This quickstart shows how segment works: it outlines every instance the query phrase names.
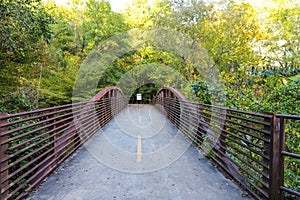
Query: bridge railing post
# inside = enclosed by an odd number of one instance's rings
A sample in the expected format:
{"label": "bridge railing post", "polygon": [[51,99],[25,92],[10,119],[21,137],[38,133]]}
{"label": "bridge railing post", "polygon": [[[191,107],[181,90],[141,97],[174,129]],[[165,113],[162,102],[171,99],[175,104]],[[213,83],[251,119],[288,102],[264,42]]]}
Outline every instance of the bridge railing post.
{"label": "bridge railing post", "polygon": [[[266,131],[267,129],[270,133],[270,137],[266,136],[264,137],[269,139],[270,143],[265,142],[264,148],[264,152],[266,153],[269,158],[269,169],[264,168],[263,172],[269,174],[269,189],[268,193],[269,195],[269,199],[276,200],[280,200],[279,188],[280,178],[280,164],[281,166],[280,159],[281,154],[280,149],[280,134],[281,126],[285,126],[284,125],[280,123],[280,118],[277,118],[275,114],[272,118],[265,119],[265,121],[269,121],[271,125],[270,128],[265,128]],[[264,162],[268,162],[265,159]]]}
{"label": "bridge railing post", "polygon": [[[284,157],[281,152],[284,151],[285,147],[285,128],[286,122],[284,117],[280,117],[279,120],[280,118],[280,138],[279,155],[280,159],[279,168],[279,178],[278,187],[284,186]],[[282,200],[284,199],[284,193],[279,187],[279,199]]]}
{"label": "bridge railing post", "polygon": [[[2,160],[7,157],[8,143],[7,144],[8,137],[7,135],[3,135],[3,133],[7,131],[7,127],[5,126],[1,126],[7,123],[7,119],[5,117],[9,115],[6,113],[0,113],[0,159],[1,160]],[[4,200],[8,198],[8,191],[5,191],[5,189],[8,185],[8,179],[5,181],[3,182],[1,181],[7,178],[9,174],[7,166],[8,166],[8,161],[6,158],[4,162],[1,162],[0,160],[0,198],[2,200]],[[6,167],[6,171],[1,169],[5,169]]]}

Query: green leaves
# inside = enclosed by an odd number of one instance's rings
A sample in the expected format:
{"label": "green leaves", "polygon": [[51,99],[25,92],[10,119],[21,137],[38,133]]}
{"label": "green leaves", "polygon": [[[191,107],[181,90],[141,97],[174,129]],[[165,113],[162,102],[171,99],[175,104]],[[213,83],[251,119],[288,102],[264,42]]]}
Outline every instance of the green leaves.
{"label": "green leaves", "polygon": [[35,107],[36,91],[34,91],[35,83],[34,79],[38,78],[40,70],[40,64],[44,58],[45,54],[46,43],[50,43],[51,36],[52,32],[50,26],[53,22],[53,18],[46,11],[43,5],[40,1],[32,1],[19,0],[15,1],[1,1],[0,4],[0,61],[0,86],[1,101],[0,104],[1,110],[17,111],[25,109],[27,110]]}
{"label": "green leaves", "polygon": [[1,36],[0,41],[0,45],[1,59],[10,61],[19,62],[28,62],[32,61],[32,56],[31,52],[37,50],[38,46],[34,45],[42,39],[49,43],[51,36],[51,32],[49,24],[53,23],[53,19],[45,10],[43,6],[39,3],[32,1],[19,0],[17,1],[0,1],[0,15],[1,19],[0,26],[0,32]]}
{"label": "green leaves", "polygon": [[106,1],[102,0],[101,1],[91,0],[86,1],[86,6],[83,11],[83,22],[80,18],[78,23],[82,23],[82,31],[83,29],[82,35],[85,36],[87,42],[89,47],[94,48],[100,44],[101,42],[117,33],[122,32],[128,29],[129,27],[124,21],[123,16],[120,14],[112,12],[110,4]]}
{"label": "green leaves", "polygon": [[[289,102],[288,96],[283,98],[280,93],[284,93],[292,98],[299,98],[289,91],[298,90],[291,80],[298,80],[299,42],[299,4],[268,8],[269,15],[264,22],[259,21],[258,13],[250,4],[228,1],[220,3],[209,3],[199,0],[176,1],[172,0],[154,0],[151,5],[145,0],[135,0],[122,14],[113,12],[109,3],[103,0],[72,1],[68,7],[57,6],[52,2],[44,3],[37,1],[17,0],[19,1],[1,1],[1,14],[2,19],[0,29],[0,57],[3,64],[0,70],[2,101],[2,106],[12,98],[21,99],[25,98],[24,105],[29,104],[43,106],[61,104],[70,102],[73,84],[76,77],[78,68],[89,52],[108,38],[120,32],[125,31],[133,27],[161,27],[173,29],[187,35],[206,49],[221,72],[221,76],[227,89],[228,102],[229,106],[256,111],[279,111],[278,102],[273,104],[274,99],[279,98]],[[192,86],[200,102],[211,103],[211,90],[205,89],[209,83],[201,82],[201,77],[186,60],[171,53],[154,49],[149,45],[116,60],[106,71],[98,84],[98,90],[107,86],[116,84],[125,73],[137,66],[144,66],[154,62],[163,68],[161,64],[172,67],[177,71],[190,83],[195,82]],[[24,94],[19,90],[24,87],[29,87],[31,92]],[[263,49],[263,56],[254,48],[258,45]],[[272,68],[262,67],[267,64],[272,64]],[[160,80],[160,76],[154,76],[154,80]],[[256,71],[250,71],[253,65]]]}
{"label": "green leaves", "polygon": [[265,54],[266,62],[270,65],[278,65],[283,68],[287,68],[289,67],[293,68],[299,65],[300,58],[299,54],[300,50],[300,17],[299,19],[300,11],[300,6],[299,2],[295,1],[295,2],[291,1],[290,3],[284,2],[277,3],[273,8],[269,9],[269,15],[266,24],[267,29],[271,37],[263,43],[264,48],[267,50]]}

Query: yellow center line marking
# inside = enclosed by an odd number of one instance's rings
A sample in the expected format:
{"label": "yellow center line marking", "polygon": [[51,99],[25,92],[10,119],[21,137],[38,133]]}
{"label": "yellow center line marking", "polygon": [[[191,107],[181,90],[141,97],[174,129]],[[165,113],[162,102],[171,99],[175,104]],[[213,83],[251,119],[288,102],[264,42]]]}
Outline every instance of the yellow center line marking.
{"label": "yellow center line marking", "polygon": [[139,123],[141,123],[142,119],[141,115],[140,117],[139,115]]}
{"label": "yellow center line marking", "polygon": [[142,140],[141,135],[138,135],[137,151],[137,162],[142,162]]}

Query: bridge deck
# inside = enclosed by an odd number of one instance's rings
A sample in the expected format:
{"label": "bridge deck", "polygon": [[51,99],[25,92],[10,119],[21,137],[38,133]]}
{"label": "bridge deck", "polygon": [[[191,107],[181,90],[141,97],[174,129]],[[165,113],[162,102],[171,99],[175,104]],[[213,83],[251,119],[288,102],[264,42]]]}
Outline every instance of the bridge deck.
{"label": "bridge deck", "polygon": [[130,105],[120,113],[100,131],[96,134],[70,158],[34,192],[29,195],[28,199],[33,200],[54,200],[58,199],[65,200],[79,200],[84,199],[88,200],[111,199],[179,199],[224,200],[245,199],[237,186],[227,179],[211,165],[207,159],[200,155],[197,149],[186,139],[178,132],[176,128],[157,110],[153,106],[145,105]]}

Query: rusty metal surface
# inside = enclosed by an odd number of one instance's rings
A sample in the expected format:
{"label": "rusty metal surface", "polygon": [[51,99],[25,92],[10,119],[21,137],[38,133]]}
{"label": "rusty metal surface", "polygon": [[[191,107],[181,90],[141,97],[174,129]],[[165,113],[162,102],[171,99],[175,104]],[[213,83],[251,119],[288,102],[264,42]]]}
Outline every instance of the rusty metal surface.
{"label": "rusty metal surface", "polygon": [[[74,199],[97,200],[113,200],[111,199],[133,200],[137,199],[144,200],[200,200],[249,200],[253,198],[244,197],[242,192],[230,179],[226,179],[216,168],[212,166],[208,159],[199,156],[198,149],[193,146],[190,146],[190,142],[182,135],[178,131],[160,112],[151,105],[145,105],[141,104],[137,105],[131,104],[106,125],[102,130],[95,134],[86,146],[78,151],[69,159],[53,174],[38,188],[36,192],[32,192],[27,200],[69,200]],[[174,160],[170,162],[170,156],[181,147],[175,145],[164,152],[162,152],[169,142],[174,140],[174,137],[181,138],[181,146],[187,144],[188,148],[184,153]],[[127,156],[117,153],[112,146],[115,146],[131,154]],[[99,154],[115,157],[113,163],[105,162],[103,157]],[[142,141],[142,153],[138,155],[139,137],[140,133]],[[165,160],[169,160],[167,165],[161,163],[166,161]]]}
{"label": "rusty metal surface", "polygon": [[38,184],[61,163],[105,124],[113,118],[113,116],[123,109],[127,105],[127,101],[120,89],[116,87],[107,87],[88,102],[78,103],[13,114],[0,114],[0,171],[1,177],[0,184],[1,194],[1,199],[22,199],[27,192]]}
{"label": "rusty metal surface", "polygon": [[[294,160],[296,163],[300,163],[300,147],[299,143],[298,149],[289,149],[287,143],[285,142],[292,138],[290,137],[295,137],[296,141],[299,141],[299,136],[295,135],[297,134],[292,133],[293,127],[293,126],[297,126],[299,129],[300,121],[300,116],[286,115],[285,115],[279,114],[281,115],[276,115],[279,120],[279,123],[277,124],[277,128],[280,134],[279,145],[279,161],[280,161],[278,177],[279,181],[280,193],[280,198],[278,199],[285,199],[286,196],[289,196],[291,198],[300,199],[300,192],[299,185],[297,191],[294,189],[289,188],[285,186],[286,181],[286,171],[289,170],[290,166],[288,164],[287,159]],[[291,177],[287,177],[289,178],[292,177],[299,181],[299,172],[298,173],[290,170],[288,174]],[[298,164],[297,169],[299,170],[299,164]]]}
{"label": "rusty metal surface", "polygon": [[[216,106],[196,103],[188,101],[181,93],[170,87],[164,87],[158,91],[153,101],[157,108],[163,112],[174,124],[178,128],[201,149],[206,148],[206,144],[211,147],[211,152],[207,155],[217,163],[220,167],[234,178],[249,191],[251,195],[257,199],[280,199],[279,193],[284,191],[299,197],[299,191],[292,190],[284,187],[284,156],[299,159],[299,154],[285,151],[284,144],[284,139],[285,133],[284,128],[286,119],[300,120],[300,116],[265,114],[244,111]],[[216,142],[208,142],[212,136],[217,136]]]}
{"label": "rusty metal surface", "polygon": [[118,95],[122,96],[124,95],[122,90],[119,88],[115,86],[112,86],[108,87],[102,90],[95,95],[91,100],[92,101],[98,101],[106,95],[111,92],[118,92],[115,94],[120,94]]}
{"label": "rusty metal surface", "polygon": [[[164,87],[158,91],[153,102],[158,109],[167,116],[174,125],[201,149],[212,148],[207,155],[223,169],[248,190],[251,195],[257,199],[283,199],[287,197],[300,198],[300,192],[290,188],[285,187],[287,164],[287,159],[294,159],[299,162],[300,156],[298,151],[290,151],[285,141],[293,135],[290,130],[291,126],[299,125],[300,116],[267,114],[263,114],[230,109],[217,106],[201,104],[189,101],[176,89],[169,87]],[[22,199],[30,189],[35,186],[87,140],[101,127],[107,123],[121,110],[127,105],[127,101],[120,89],[114,86],[106,88],[100,92],[88,102],[78,103],[13,114],[0,114],[0,199]]]}

